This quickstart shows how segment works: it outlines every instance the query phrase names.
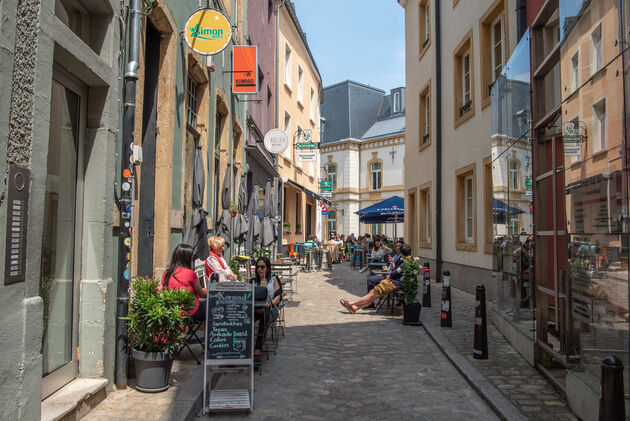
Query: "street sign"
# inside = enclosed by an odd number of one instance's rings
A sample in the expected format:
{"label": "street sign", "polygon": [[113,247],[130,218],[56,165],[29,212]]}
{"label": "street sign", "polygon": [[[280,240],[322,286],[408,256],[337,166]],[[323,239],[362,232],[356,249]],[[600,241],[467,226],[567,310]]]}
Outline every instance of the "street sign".
{"label": "street sign", "polygon": [[581,143],[582,138],[578,135],[579,136],[563,136],[563,141],[566,143]]}
{"label": "street sign", "polygon": [[213,55],[222,51],[228,44],[232,37],[232,27],[230,22],[227,17],[217,10],[209,9],[201,9],[190,16],[186,22],[185,27],[185,39],[190,48],[202,55]]}
{"label": "street sign", "polygon": [[564,145],[564,155],[567,156],[573,156],[580,157],[581,155],[581,146],[582,145],[579,144],[575,145]]}
{"label": "street sign", "polygon": [[298,152],[298,161],[301,162],[316,162],[317,154],[314,152]]}
{"label": "street sign", "polygon": [[525,181],[526,189],[532,189],[532,177],[526,177]]}
{"label": "street sign", "polygon": [[323,191],[332,191],[332,181],[328,180],[322,180],[320,183],[320,190]]}
{"label": "street sign", "polygon": [[286,134],[282,129],[275,128],[268,131],[264,138],[264,143],[265,149],[271,153],[278,154],[283,152],[287,149],[289,142],[288,136]]}
{"label": "street sign", "polygon": [[333,193],[331,192],[320,192],[320,194],[318,194],[322,197],[329,198],[333,196]]}
{"label": "street sign", "polygon": [[297,143],[296,147],[298,148],[296,149],[316,149],[318,148],[318,144],[314,143]]}
{"label": "street sign", "polygon": [[324,202],[321,204],[321,208],[322,212],[324,211],[328,211],[328,209],[325,203]]}
{"label": "street sign", "polygon": [[322,215],[329,215],[329,211],[322,211]]}

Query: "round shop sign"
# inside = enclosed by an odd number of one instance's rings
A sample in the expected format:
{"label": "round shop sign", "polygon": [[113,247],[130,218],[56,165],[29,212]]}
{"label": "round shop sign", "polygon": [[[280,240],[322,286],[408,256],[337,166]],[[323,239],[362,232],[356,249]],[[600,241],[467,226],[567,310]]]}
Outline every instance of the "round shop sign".
{"label": "round shop sign", "polygon": [[201,9],[189,17],[185,26],[185,36],[187,44],[195,51],[200,54],[207,55],[211,55],[219,53],[227,46],[231,39],[232,34],[232,30],[230,22],[226,16],[216,10],[210,9]]}
{"label": "round shop sign", "polygon": [[288,148],[289,139],[287,135],[284,131],[277,128],[275,128],[268,131],[264,138],[264,143],[265,149],[271,153],[278,154],[283,152]]}

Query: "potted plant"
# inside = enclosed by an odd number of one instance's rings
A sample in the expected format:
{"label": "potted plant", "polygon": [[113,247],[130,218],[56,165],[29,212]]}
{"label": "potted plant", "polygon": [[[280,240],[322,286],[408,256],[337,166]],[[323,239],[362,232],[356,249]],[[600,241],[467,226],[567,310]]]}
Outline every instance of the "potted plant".
{"label": "potted plant", "polygon": [[237,213],[238,213],[238,209],[237,205],[233,202],[230,202],[229,209],[229,210],[231,217],[236,217]]}
{"label": "potted plant", "polygon": [[301,231],[301,224],[297,223],[296,224],[296,232],[294,233],[299,234],[303,233]]}
{"label": "potted plant", "polygon": [[129,340],[132,346],[131,353],[135,363],[137,389],[143,392],[160,392],[168,389],[168,381],[173,360],[175,354],[184,341],[188,319],[188,313],[194,306],[194,297],[189,291],[178,289],[160,289],[160,280],[148,278],[136,278],[132,284],[132,297],[129,304],[128,325]]}
{"label": "potted plant", "polygon": [[402,286],[403,306],[403,324],[418,325],[420,324],[419,317],[420,317],[421,305],[417,298],[418,288],[418,275],[420,272],[419,264],[412,258],[410,257],[405,259],[404,264],[403,274],[401,282]]}
{"label": "potted plant", "polygon": [[291,233],[290,230],[291,225],[290,222],[286,221],[284,223],[283,221],[283,226],[284,230],[283,233],[285,234],[289,234]]}

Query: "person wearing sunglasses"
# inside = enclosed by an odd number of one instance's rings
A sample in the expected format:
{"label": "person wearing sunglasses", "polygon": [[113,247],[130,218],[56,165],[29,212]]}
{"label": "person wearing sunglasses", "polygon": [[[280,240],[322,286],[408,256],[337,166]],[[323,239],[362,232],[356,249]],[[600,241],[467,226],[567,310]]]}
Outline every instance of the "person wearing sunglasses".
{"label": "person wearing sunglasses", "polygon": [[282,298],[282,288],[279,279],[271,273],[271,265],[270,260],[266,257],[261,257],[255,262],[256,273],[255,277],[251,279],[251,283],[263,287],[267,287],[268,299],[267,308],[255,310],[255,321],[259,321],[259,326],[256,338],[254,350],[254,356],[255,362],[260,363],[260,353],[261,355],[267,329],[278,316],[279,312],[278,307]]}

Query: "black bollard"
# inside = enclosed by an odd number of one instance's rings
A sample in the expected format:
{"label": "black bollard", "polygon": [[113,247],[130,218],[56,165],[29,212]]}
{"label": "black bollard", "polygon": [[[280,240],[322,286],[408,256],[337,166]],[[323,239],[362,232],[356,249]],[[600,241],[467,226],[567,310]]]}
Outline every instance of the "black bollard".
{"label": "black bollard", "polygon": [[520,296],[521,294],[520,308],[529,308],[529,269],[527,269],[522,272],[521,277],[521,287]]}
{"label": "black bollard", "polygon": [[430,267],[428,262],[425,262],[423,266],[423,292],[422,305],[425,307],[431,307],[431,297],[430,274]]}
{"label": "black bollard", "polygon": [[485,288],[483,284],[478,284],[476,287],[475,312],[474,325],[474,336],[473,359],[488,359],[487,327],[486,316]]}
{"label": "black bollard", "polygon": [[599,421],[625,420],[624,382],[623,377],[623,363],[617,356],[606,356],[601,363],[601,394],[599,406]]}
{"label": "black bollard", "polygon": [[441,309],[441,327],[452,327],[452,323],[451,310],[452,312],[451,303],[450,276],[450,272],[444,269],[443,274],[442,302]]}

